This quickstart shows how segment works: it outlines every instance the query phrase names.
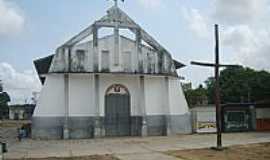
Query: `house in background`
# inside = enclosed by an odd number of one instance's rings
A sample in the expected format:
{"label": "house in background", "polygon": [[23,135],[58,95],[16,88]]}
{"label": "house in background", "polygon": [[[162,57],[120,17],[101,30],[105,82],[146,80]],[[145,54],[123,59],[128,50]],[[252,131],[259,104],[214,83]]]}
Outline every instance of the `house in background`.
{"label": "house in background", "polygon": [[222,117],[223,131],[226,132],[238,132],[251,131],[255,131],[256,129],[256,104],[252,103],[229,103],[222,106]]}
{"label": "house in background", "polygon": [[[43,86],[32,120],[32,128],[33,138],[60,139],[91,138],[109,136],[136,136],[159,135],[168,135],[184,133],[191,133],[191,121],[188,106],[182,88],[179,76],[177,70],[185,66],[174,59],[168,51],[145,31],[117,6],[114,6],[108,10],[106,15],[59,47],[53,55],[34,61],[36,68]],[[105,30],[111,33],[99,37],[101,32]]]}
{"label": "house in background", "polygon": [[[262,102],[254,103],[230,103],[222,105],[222,126],[223,132],[237,132],[260,131],[270,131],[270,103],[266,101]],[[201,106],[196,106],[191,109],[192,116],[193,132],[196,133],[211,133],[216,132],[216,109],[214,105],[205,105]]]}
{"label": "house in background", "polygon": [[265,101],[259,102],[255,105],[256,111],[256,130],[259,131],[270,131],[270,101],[268,100],[269,101]]}
{"label": "house in background", "polygon": [[10,105],[9,108],[9,119],[12,120],[30,120],[32,117],[35,107],[35,105],[33,104],[25,104],[21,105]]}
{"label": "house in background", "polygon": [[253,103],[236,103],[228,104],[224,105],[222,109],[223,115],[223,128],[225,132],[242,131],[270,131],[270,104],[267,100],[263,102]]}
{"label": "house in background", "polygon": [[213,133],[217,131],[216,126],[216,109],[214,105],[211,105],[205,104],[203,105],[197,105],[190,109],[191,110],[192,120],[192,127],[193,133]]}

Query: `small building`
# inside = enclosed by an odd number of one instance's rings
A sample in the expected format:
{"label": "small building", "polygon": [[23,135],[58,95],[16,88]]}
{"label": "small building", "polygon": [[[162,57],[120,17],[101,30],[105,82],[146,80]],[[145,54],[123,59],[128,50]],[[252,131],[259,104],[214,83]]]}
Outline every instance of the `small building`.
{"label": "small building", "polygon": [[270,103],[268,102],[260,102],[256,103],[235,103],[227,104],[222,107],[223,117],[223,128],[225,132],[232,132],[237,131],[235,132],[248,131],[270,131]]}
{"label": "small building", "polygon": [[213,133],[217,131],[216,126],[216,110],[214,105],[206,105],[198,106],[198,105],[191,109],[192,121],[192,125],[193,133]]}
{"label": "small building", "polygon": [[258,103],[255,105],[256,109],[256,130],[259,131],[270,131],[270,103],[268,102],[260,102],[262,103]]}
{"label": "small building", "polygon": [[22,105],[10,105],[9,108],[9,119],[12,120],[30,120],[32,117],[35,107],[35,105],[33,104],[26,104]]}
{"label": "small building", "polygon": [[222,127],[224,132],[237,132],[254,131],[256,128],[256,112],[255,108],[256,104],[250,103],[230,103],[222,106]]}
{"label": "small building", "polygon": [[[221,105],[222,109],[222,118],[221,116],[222,124],[222,128],[223,132],[237,132],[260,131],[270,131],[270,103],[264,102],[259,103],[230,103]],[[204,105],[202,106],[196,106],[191,109],[192,119],[193,133],[212,133],[216,132],[216,109],[214,105]]]}

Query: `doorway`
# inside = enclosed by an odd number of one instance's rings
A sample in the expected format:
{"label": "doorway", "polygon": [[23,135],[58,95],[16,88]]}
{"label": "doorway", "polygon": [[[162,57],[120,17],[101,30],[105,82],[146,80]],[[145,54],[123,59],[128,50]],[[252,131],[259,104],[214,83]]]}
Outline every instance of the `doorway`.
{"label": "doorway", "polygon": [[125,86],[117,84],[115,84],[108,88],[106,92],[105,99],[105,130],[106,136],[112,137],[119,136],[130,136],[131,134],[131,122],[130,95],[128,90]]}

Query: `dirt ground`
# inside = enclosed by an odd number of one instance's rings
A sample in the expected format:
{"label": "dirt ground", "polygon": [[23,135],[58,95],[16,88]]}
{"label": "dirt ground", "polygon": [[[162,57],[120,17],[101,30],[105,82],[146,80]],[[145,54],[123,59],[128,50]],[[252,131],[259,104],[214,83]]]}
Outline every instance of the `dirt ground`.
{"label": "dirt ground", "polygon": [[16,142],[17,138],[18,131],[16,130],[26,124],[28,124],[31,122],[29,121],[15,121],[9,120],[1,121],[0,119],[0,140],[1,142],[5,142],[10,144],[14,144],[12,143]]}
{"label": "dirt ground", "polygon": [[165,152],[169,155],[171,155],[184,160],[270,160],[270,143],[263,143],[259,144],[255,144],[243,145],[233,146],[228,148],[223,151],[215,151],[211,149],[199,149],[187,150],[175,151],[171,151]]}
{"label": "dirt ground", "polygon": [[[120,160],[110,155],[94,155],[92,156],[76,157],[66,158],[62,157],[64,158],[52,158],[54,157],[50,158],[34,159],[26,158],[28,159],[19,159],[22,160]],[[8,160],[12,160],[14,159],[10,159]]]}

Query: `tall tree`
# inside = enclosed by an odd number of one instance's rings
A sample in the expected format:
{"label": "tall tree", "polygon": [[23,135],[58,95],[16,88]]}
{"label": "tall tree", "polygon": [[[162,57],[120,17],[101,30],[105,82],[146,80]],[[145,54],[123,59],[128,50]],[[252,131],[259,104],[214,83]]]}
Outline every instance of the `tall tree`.
{"label": "tall tree", "polygon": [[207,91],[204,87],[203,89],[203,85],[199,85],[199,87],[195,89],[190,89],[185,91],[185,96],[189,105],[190,109],[191,108],[197,105],[204,105],[208,103],[207,100]]}
{"label": "tall tree", "polygon": [[7,118],[8,116],[8,109],[9,111],[8,106],[8,102],[10,102],[10,98],[8,94],[8,93],[3,91],[3,85],[0,80],[0,119]]}
{"label": "tall tree", "polygon": [[[263,100],[270,99],[270,73],[269,73],[265,71],[256,71],[252,69],[248,68],[241,67],[239,66],[240,67],[227,68],[221,71],[220,77],[221,99],[222,103],[227,103],[232,102],[236,103],[241,102],[254,102]],[[214,80],[211,76],[205,82],[207,88],[207,92],[209,101],[209,104],[213,102],[214,95],[213,97],[214,89]]]}
{"label": "tall tree", "polygon": [[3,92],[3,85],[1,79],[0,82],[0,93]]}

